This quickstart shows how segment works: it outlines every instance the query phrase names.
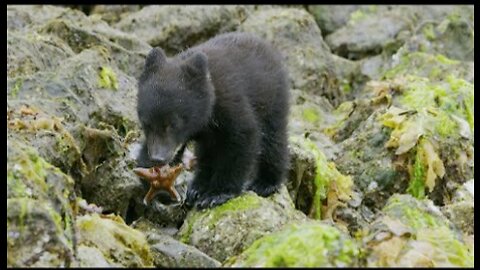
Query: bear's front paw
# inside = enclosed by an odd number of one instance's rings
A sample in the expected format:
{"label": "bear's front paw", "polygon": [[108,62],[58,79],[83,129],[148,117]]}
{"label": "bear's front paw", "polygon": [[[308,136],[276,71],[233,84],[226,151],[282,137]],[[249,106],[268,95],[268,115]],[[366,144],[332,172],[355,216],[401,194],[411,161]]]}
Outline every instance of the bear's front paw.
{"label": "bear's front paw", "polygon": [[224,203],[230,199],[236,197],[236,195],[234,194],[206,194],[204,195],[199,197],[195,203],[195,205],[198,209],[202,209],[214,207],[218,205],[220,205]]}
{"label": "bear's front paw", "polygon": [[253,183],[246,189],[254,191],[257,194],[263,197],[267,197],[274,193],[279,189],[280,185],[267,185],[255,183]]}
{"label": "bear's front paw", "polygon": [[197,199],[199,195],[199,190],[195,188],[190,186],[187,190],[185,202],[186,206],[190,207],[194,206],[195,202]]}

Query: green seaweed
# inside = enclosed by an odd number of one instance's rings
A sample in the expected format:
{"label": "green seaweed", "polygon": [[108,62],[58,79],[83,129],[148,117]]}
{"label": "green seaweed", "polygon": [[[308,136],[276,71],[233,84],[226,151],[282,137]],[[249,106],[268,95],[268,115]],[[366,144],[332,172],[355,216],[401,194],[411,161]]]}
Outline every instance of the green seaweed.
{"label": "green seaweed", "polygon": [[326,156],[320,151],[315,143],[307,138],[295,137],[290,137],[291,141],[294,143],[298,143],[304,149],[311,152],[314,156],[316,165],[314,183],[316,188],[313,199],[313,209],[312,218],[317,219],[321,219],[322,215],[321,211],[322,203],[327,197],[328,192],[332,183],[335,182],[337,186],[337,191],[339,196],[348,196],[351,192],[352,181],[350,176],[346,176],[342,174],[335,168],[335,164],[332,162],[328,162]]}
{"label": "green seaweed", "polygon": [[118,89],[118,80],[116,75],[112,68],[103,66],[105,67],[100,67],[99,78],[99,87],[104,88],[116,90]]}
{"label": "green seaweed", "polygon": [[422,162],[423,148],[419,147],[417,147],[417,151],[415,155],[415,161],[414,161],[412,177],[411,177],[407,191],[408,192],[413,196],[417,198],[422,199],[425,197],[425,180],[426,174],[424,165]]}

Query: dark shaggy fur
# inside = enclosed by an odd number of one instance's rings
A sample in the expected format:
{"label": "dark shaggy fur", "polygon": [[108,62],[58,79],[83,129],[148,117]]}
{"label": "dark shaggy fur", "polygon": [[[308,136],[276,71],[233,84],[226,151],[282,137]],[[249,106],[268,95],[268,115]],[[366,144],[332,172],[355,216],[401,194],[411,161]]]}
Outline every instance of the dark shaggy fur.
{"label": "dark shaggy fur", "polygon": [[288,161],[287,136],[286,132],[288,111],[288,85],[287,74],[282,66],[280,54],[269,45],[253,35],[242,33],[230,33],[217,36],[172,58],[167,58],[161,49],[154,47],[147,57],[144,71],[139,80],[138,103],[138,115],[147,140],[138,159],[139,166],[149,166],[168,163],[181,156],[186,142],[193,139],[196,143],[197,169],[196,174],[187,191],[187,203],[201,209],[221,204],[229,199],[238,195],[246,188],[254,191],[261,196],[267,196],[275,192],[284,179]]}

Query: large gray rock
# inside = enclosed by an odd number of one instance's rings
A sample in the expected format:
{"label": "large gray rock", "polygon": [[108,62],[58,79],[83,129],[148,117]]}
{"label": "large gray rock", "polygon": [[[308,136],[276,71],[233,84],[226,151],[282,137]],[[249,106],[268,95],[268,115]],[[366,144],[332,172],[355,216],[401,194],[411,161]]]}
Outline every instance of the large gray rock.
{"label": "large gray rock", "polygon": [[308,93],[326,96],[331,101],[337,102],[343,100],[343,94],[339,87],[339,79],[336,73],[334,61],[328,47],[322,38],[321,33],[313,17],[309,13],[302,9],[290,8],[286,9],[282,8],[273,8],[255,11],[242,24],[239,28],[240,31],[251,32],[263,38],[275,46],[283,55],[285,59],[285,66],[287,67],[292,83],[292,88],[299,89]]}
{"label": "large gray rock", "polygon": [[151,249],[154,260],[154,265],[157,267],[220,267],[220,262],[208,256],[193,246],[187,245],[175,239],[169,235],[169,230],[159,226],[155,223],[154,223],[142,218],[131,224],[137,229],[143,232],[146,236]]}
{"label": "large gray rock", "polygon": [[439,54],[447,56],[448,58],[463,61],[473,61],[474,57],[474,34],[473,11],[473,6],[458,6],[448,9],[442,9],[443,12],[429,20],[422,21],[415,29],[414,35],[408,40],[404,46],[410,51],[415,51],[426,52],[432,54]]}
{"label": "large gray rock", "polygon": [[474,178],[465,183],[457,189],[454,194],[451,202],[447,204],[441,209],[447,218],[467,235],[474,235]]}
{"label": "large gray rock", "polygon": [[390,55],[400,48],[401,46],[425,24],[438,23],[449,17],[452,18],[461,18],[457,21],[457,25],[452,25],[449,27],[457,29],[446,35],[445,39],[452,41],[443,43],[447,50],[453,49],[457,56],[452,58],[460,57],[457,51],[463,49],[469,52],[472,47],[469,36],[469,29],[473,28],[472,21],[473,8],[465,6],[427,6],[363,6],[351,13],[348,21],[345,25],[328,35],[325,40],[328,44],[334,53],[349,59],[361,59],[370,56],[377,55],[384,52]]}
{"label": "large gray rock", "polygon": [[385,47],[389,46],[393,47],[393,52],[397,49],[404,43],[406,36],[400,33],[404,30],[408,30],[413,19],[411,15],[406,12],[402,12],[397,9],[381,12],[372,14],[353,20],[351,19],[348,24],[327,36],[325,40],[328,44],[334,53],[349,59],[360,59],[366,56],[379,54]]}
{"label": "large gray rock", "polygon": [[[8,107],[11,109],[8,132],[24,138],[32,145],[36,147],[42,156],[48,161],[74,176],[79,185],[79,189],[88,201],[93,202],[103,207],[108,211],[115,211],[125,218],[131,197],[137,196],[135,190],[141,188],[140,180],[131,170],[134,165],[134,159],[124,159],[126,150],[123,139],[130,131],[138,130],[135,107],[136,81],[119,70],[108,59],[108,53],[102,47],[95,47],[62,61],[60,65],[47,70],[7,79]],[[130,133],[129,137],[135,137],[134,133]],[[46,50],[45,57],[49,55]]]}
{"label": "large gray rock", "polygon": [[[33,51],[37,51],[41,55],[51,55],[51,59],[56,59],[62,56],[62,53],[56,53],[59,55],[49,54],[50,47],[55,47],[60,48],[64,51],[63,47],[69,47],[75,53],[79,53],[83,50],[98,46],[105,47],[111,57],[120,69],[131,76],[138,77],[143,69],[144,58],[151,48],[148,44],[140,40],[135,36],[110,27],[107,23],[97,16],[89,17],[82,12],[74,9],[49,6],[9,6],[7,13],[7,20],[11,26],[7,28],[9,31],[16,32],[25,40],[18,45],[12,44],[11,46],[12,50],[19,48],[17,55],[29,49],[29,42],[35,44],[40,41],[42,45],[38,47],[32,47]],[[58,41],[64,40],[65,45]]]}
{"label": "large gray rock", "polygon": [[362,6],[356,5],[308,5],[307,8],[308,12],[312,14],[314,17],[321,30],[323,35],[327,35],[333,32],[339,28],[343,26],[349,21],[351,13],[359,9]]}
{"label": "large gray rock", "polygon": [[184,6],[177,5],[171,6],[160,6],[154,5],[143,7],[140,11],[131,13],[123,18],[114,26],[122,31],[133,34],[143,41],[147,42],[153,47],[158,46],[162,47],[168,54],[175,54],[185,49],[208,39],[219,33],[234,31],[245,18],[247,10],[245,6],[224,6],[212,5],[198,6],[194,5]]}

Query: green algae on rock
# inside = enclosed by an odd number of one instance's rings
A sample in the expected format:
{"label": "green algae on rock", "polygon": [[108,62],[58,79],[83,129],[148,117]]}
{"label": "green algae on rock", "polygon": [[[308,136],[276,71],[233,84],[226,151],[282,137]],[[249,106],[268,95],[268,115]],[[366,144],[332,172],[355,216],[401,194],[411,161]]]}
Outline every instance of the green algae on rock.
{"label": "green algae on rock", "polygon": [[48,201],[25,197],[20,197],[16,198],[7,198],[7,267],[69,267],[74,259],[73,254],[72,239],[74,232],[68,229],[64,226],[62,217],[52,206]]}
{"label": "green algae on rock", "polygon": [[239,256],[230,258],[226,263],[226,266],[241,267],[336,267],[355,266],[358,259],[359,251],[357,246],[354,241],[334,227],[317,222],[309,222],[301,224],[293,224],[277,232],[272,233],[257,240]]}
{"label": "green algae on rock", "polygon": [[118,81],[114,71],[109,67],[100,67],[99,78],[99,87],[104,88],[116,90],[118,89]]}
{"label": "green algae on rock", "polygon": [[[254,193],[250,191],[219,206],[209,209],[199,211],[193,210],[189,212],[177,236],[182,242],[192,245],[213,258],[221,262],[228,257],[238,254],[255,240],[273,231],[279,230],[283,226],[291,222],[305,220],[305,216],[300,212],[294,209],[294,206],[284,185],[279,192],[267,198],[260,197]],[[248,231],[243,228],[250,228]]]}
{"label": "green algae on rock", "polygon": [[371,267],[405,266],[410,267],[426,267],[451,266],[469,267],[473,266],[473,251],[465,243],[455,227],[445,218],[437,207],[429,200],[420,201],[409,195],[397,194],[391,197],[382,211],[384,215],[380,216],[372,225],[372,230],[369,235],[363,238],[367,251],[367,265]]}
{"label": "green algae on rock", "polygon": [[[89,215],[82,216],[77,219],[77,225],[80,233],[79,246],[85,246],[99,250],[110,266],[139,267],[146,267],[153,266],[153,260],[151,252],[145,236],[142,232],[136,230],[126,225],[120,217],[112,215],[101,218],[98,214]],[[80,261],[79,266],[91,265],[93,262],[88,263]]]}
{"label": "green algae on rock", "polygon": [[35,149],[20,140],[7,139],[7,207],[8,211],[7,216],[7,265],[19,267],[36,266],[42,267],[49,266],[67,267],[71,265],[75,248],[75,229],[72,223],[76,217],[72,208],[75,204],[74,182],[72,178],[42,158]]}
{"label": "green algae on rock", "polygon": [[307,213],[311,218],[318,219],[326,218],[330,216],[335,208],[343,201],[348,201],[350,198],[351,190],[353,183],[350,177],[342,174],[335,168],[335,164],[332,162],[328,162],[325,156],[318,148],[315,143],[307,138],[295,137],[291,137],[290,142],[305,150],[310,152],[313,156],[315,164],[315,173],[313,179],[304,179],[307,181],[311,181],[313,183],[304,183],[304,185],[314,185],[308,190],[311,190],[313,194],[309,195],[312,197],[312,203],[309,208]]}
{"label": "green algae on rock", "polygon": [[450,76],[458,78],[462,78],[470,82],[473,82],[473,66],[467,62],[463,62],[449,58],[441,54],[433,54],[422,52],[410,52],[406,49],[401,48],[392,58],[394,60],[391,68],[385,70],[382,75],[382,78],[387,79],[392,79],[396,77],[406,76],[406,75],[429,78],[432,81],[442,81],[445,77]]}

